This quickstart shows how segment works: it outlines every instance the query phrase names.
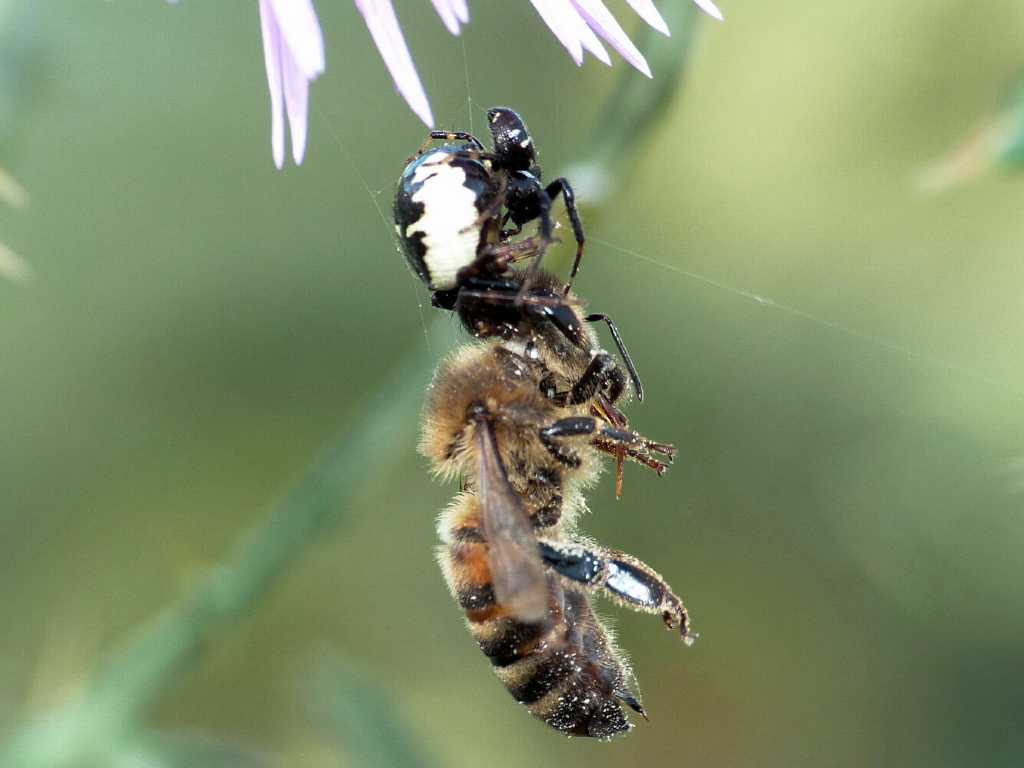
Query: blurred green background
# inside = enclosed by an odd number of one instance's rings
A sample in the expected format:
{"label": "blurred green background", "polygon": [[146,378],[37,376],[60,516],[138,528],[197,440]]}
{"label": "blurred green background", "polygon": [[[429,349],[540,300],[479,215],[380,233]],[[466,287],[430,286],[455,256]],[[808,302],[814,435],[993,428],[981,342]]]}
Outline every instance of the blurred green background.
{"label": "blurred green background", "polygon": [[[604,606],[634,662],[651,720],[611,745],[562,738],[528,716],[506,693],[473,643],[433,561],[435,515],[456,490],[433,481],[415,449],[415,422],[371,436],[394,456],[366,477],[360,497],[243,622],[225,630],[172,685],[145,725],[237,744],[281,765],[604,766],[1017,766],[1024,755],[1024,178],[995,174],[935,197],[920,194],[913,177],[991,112],[1024,60],[1024,8],[1018,0],[810,2],[723,3],[726,24],[705,23],[680,93],[622,174],[610,201],[584,213],[591,244],[576,288],[620,324],[650,396],[629,410],[639,430],[679,445],[682,456],[663,480],[630,466],[621,502],[607,479],[593,491],[586,533],[639,556],[664,573],[689,605],[700,641],[688,650],[653,619]],[[396,94],[353,3],[319,3],[329,69],[313,86],[307,162],[276,173],[270,158],[268,101],[255,3],[5,2],[0,161],[31,193],[27,211],[0,210],[0,239],[33,265],[31,284],[0,283],[0,738],[69,699],[108,654],[208,573],[348,424],[402,363],[425,352],[436,360],[460,339],[456,329],[426,338],[430,299],[397,254],[389,213],[394,180],[425,131]],[[481,131],[486,106],[512,104],[527,118],[550,176],[577,159],[619,74],[590,59],[579,72],[526,2],[476,0],[462,39],[450,38],[427,2],[408,0],[397,7],[440,126]],[[351,710],[322,718],[309,701],[332,690],[336,668],[339,689],[360,691]],[[608,5],[636,31],[624,1]],[[379,727],[384,744],[359,741]]]}

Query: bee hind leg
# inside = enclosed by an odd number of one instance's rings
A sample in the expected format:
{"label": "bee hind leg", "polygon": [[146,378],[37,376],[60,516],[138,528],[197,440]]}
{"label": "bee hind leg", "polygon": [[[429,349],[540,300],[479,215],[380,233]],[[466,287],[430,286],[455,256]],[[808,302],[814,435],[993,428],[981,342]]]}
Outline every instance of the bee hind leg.
{"label": "bee hind leg", "polygon": [[576,542],[554,542],[541,540],[540,545],[542,559],[549,569],[592,592],[600,593],[621,605],[640,612],[661,615],[667,628],[679,631],[683,640],[690,645],[694,637],[690,630],[688,614],[681,600],[659,574],[638,559],[625,553],[581,544]]}

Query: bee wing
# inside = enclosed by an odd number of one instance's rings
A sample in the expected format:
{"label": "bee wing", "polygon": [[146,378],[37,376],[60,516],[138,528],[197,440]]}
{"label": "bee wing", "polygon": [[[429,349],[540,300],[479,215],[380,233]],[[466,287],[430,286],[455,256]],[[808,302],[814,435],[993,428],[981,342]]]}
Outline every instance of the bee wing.
{"label": "bee wing", "polygon": [[483,526],[488,545],[488,556],[495,599],[521,621],[538,621],[547,615],[547,578],[543,567],[538,544],[528,515],[519,496],[510,484],[499,454],[493,428],[488,421],[478,423],[477,438],[480,459],[479,480],[479,494],[483,511]]}

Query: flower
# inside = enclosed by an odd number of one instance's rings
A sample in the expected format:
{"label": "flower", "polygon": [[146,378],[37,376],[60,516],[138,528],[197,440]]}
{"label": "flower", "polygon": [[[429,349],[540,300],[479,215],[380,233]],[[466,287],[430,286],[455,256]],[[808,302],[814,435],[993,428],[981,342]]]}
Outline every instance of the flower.
{"label": "flower", "polygon": [[[284,115],[288,117],[294,162],[300,164],[304,156],[307,132],[309,83],[325,71],[324,46],[322,32],[311,0],[259,0],[259,5],[266,69],[271,100],[271,126],[272,152],[275,164],[280,170],[284,161]],[[609,66],[611,60],[599,37],[611,45],[624,59],[649,78],[653,75],[646,61],[601,0],[529,0],[538,14],[579,66],[586,50]],[[399,92],[419,118],[432,128],[434,120],[426,93],[420,80],[390,0],[354,0]],[[460,35],[461,26],[469,21],[468,0],[431,0],[445,27],[454,35]],[[671,33],[652,0],[627,0],[628,5],[650,26],[667,36]],[[691,0],[705,12],[720,21],[724,18],[712,0]]]}
{"label": "flower", "polygon": [[266,70],[271,101],[271,136],[273,160],[278,169],[282,168],[284,161],[284,117],[287,112],[294,163],[300,164],[304,156],[307,132],[309,83],[325,71],[325,62],[322,32],[311,0],[259,0],[259,6]]}
{"label": "flower", "polygon": [[[433,118],[426,94],[417,73],[394,12],[391,0],[355,0],[356,6],[363,16],[371,35],[398,90],[415,113],[428,126],[433,127]],[[435,8],[452,34],[459,35],[459,23],[468,22],[468,9],[464,0],[433,0]]]}
{"label": "flower", "polygon": [[[611,64],[608,54],[597,38],[601,37],[615,49],[628,62],[648,77],[653,77],[644,57],[633,44],[601,0],[529,0],[559,41],[564,45],[578,66],[582,64],[584,50],[590,51],[595,57],[606,64]],[[651,0],[626,0],[640,17],[653,28],[666,35],[670,34],[668,27]],[[724,18],[711,0],[693,0],[705,12],[720,20]]]}
{"label": "flower", "polygon": [[[588,51],[605,64],[611,64],[610,57],[598,38],[604,38],[626,61],[651,78],[649,66],[641,53],[633,44],[601,0],[529,0],[552,32],[578,65],[582,64],[584,51]],[[399,91],[416,114],[430,127],[434,124],[428,100],[413,63],[393,9],[392,0],[354,0]],[[432,0],[434,6],[448,30],[454,35],[460,34],[460,25],[470,21],[466,0]],[[632,9],[649,25],[666,35],[671,33],[652,0],[626,0]],[[711,0],[692,0],[704,11],[718,20],[722,20],[722,14]]]}

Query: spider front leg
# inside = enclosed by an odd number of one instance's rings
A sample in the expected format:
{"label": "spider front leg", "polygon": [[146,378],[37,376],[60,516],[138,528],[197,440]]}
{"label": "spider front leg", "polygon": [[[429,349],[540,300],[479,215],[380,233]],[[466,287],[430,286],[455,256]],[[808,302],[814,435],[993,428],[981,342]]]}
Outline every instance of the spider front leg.
{"label": "spider front leg", "polygon": [[573,232],[574,238],[577,244],[577,248],[568,283],[565,288],[565,294],[569,292],[580,267],[585,243],[585,237],[579,213],[576,205],[574,191],[566,178],[562,177],[550,183],[544,191],[551,202],[561,193]]}
{"label": "spider front leg", "polygon": [[[503,242],[507,239],[503,230],[505,220],[501,215],[506,199],[506,184],[502,182],[487,205],[479,214],[474,222],[460,231],[465,233],[490,227],[491,232],[496,232],[499,242]],[[474,150],[464,152],[463,155],[469,155],[478,159],[486,159],[486,154]]]}
{"label": "spider front leg", "polygon": [[[521,230],[523,223],[533,218],[538,219],[540,223],[538,236],[540,240],[540,246],[535,257],[523,274],[521,287],[516,298],[516,306],[520,305],[525,301],[534,277],[539,270],[542,259],[549,245],[556,241],[553,236],[553,224],[550,213],[552,202],[546,191],[537,187],[532,202],[531,216],[523,216],[521,212],[519,216],[512,215],[513,223]],[[515,203],[510,203],[510,207]]]}
{"label": "spider front leg", "polygon": [[477,150],[484,151],[484,146],[476,137],[469,133],[460,131],[448,131],[432,130],[417,152],[417,156],[424,153],[433,141],[445,141],[449,142],[458,141],[465,141],[471,143]]}
{"label": "spider front leg", "polygon": [[530,218],[537,218],[540,223],[539,232],[543,245],[536,258],[524,275],[523,286],[520,292],[520,302],[525,296],[533,277],[539,268],[541,259],[548,245],[554,242],[554,223],[551,215],[554,199],[561,193],[569,218],[577,248],[569,280],[564,289],[564,295],[568,294],[581,263],[585,242],[585,237],[573,190],[567,179],[560,177],[544,188],[536,187],[532,192],[532,209]]}
{"label": "spider front leg", "polygon": [[691,644],[694,637],[690,630],[688,614],[682,601],[660,575],[640,560],[625,553],[572,542],[539,541],[543,563],[559,575],[592,592],[601,593],[618,604],[643,613],[660,614],[667,628],[678,631],[685,643]]}

